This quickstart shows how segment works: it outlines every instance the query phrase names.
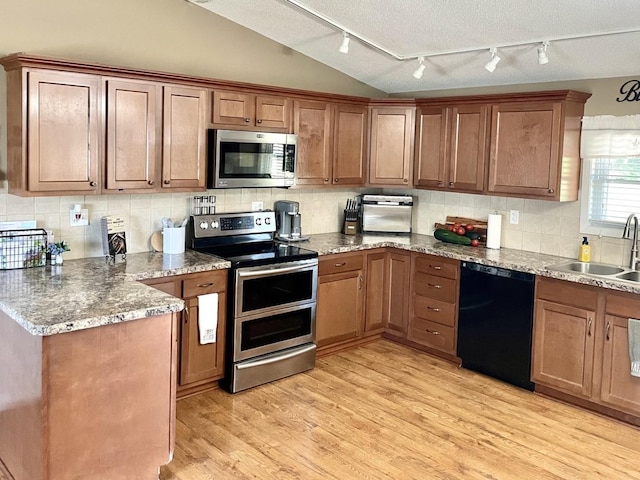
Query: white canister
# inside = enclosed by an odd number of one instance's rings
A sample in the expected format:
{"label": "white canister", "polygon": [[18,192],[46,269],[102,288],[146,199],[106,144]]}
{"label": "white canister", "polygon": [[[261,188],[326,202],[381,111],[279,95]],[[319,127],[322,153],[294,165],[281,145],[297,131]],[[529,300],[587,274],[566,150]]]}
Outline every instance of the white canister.
{"label": "white canister", "polygon": [[486,247],[490,249],[499,249],[501,240],[501,231],[502,215],[495,213],[493,214],[489,214],[488,218],[487,231],[487,238]]}
{"label": "white canister", "polygon": [[163,252],[167,254],[180,254],[185,252],[185,239],[186,227],[177,227],[173,228],[167,227],[163,227]]}

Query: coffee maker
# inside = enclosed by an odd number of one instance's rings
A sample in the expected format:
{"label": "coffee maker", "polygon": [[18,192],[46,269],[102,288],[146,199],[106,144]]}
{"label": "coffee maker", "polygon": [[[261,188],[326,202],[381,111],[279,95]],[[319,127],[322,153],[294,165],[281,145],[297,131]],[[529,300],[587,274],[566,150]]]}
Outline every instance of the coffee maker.
{"label": "coffee maker", "polygon": [[297,241],[306,240],[310,237],[303,237],[301,233],[301,216],[299,212],[299,203],[294,201],[284,201],[276,201],[274,207],[276,214],[276,238],[281,240],[290,241]]}

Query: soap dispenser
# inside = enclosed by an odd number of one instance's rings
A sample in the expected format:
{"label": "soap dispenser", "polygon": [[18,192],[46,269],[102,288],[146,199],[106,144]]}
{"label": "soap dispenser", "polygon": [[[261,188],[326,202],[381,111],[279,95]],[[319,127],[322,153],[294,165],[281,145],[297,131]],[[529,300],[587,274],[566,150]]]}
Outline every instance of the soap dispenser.
{"label": "soap dispenser", "polygon": [[580,249],[578,259],[581,262],[590,262],[591,256],[591,248],[589,244],[588,240],[586,236],[584,236],[583,239],[581,246],[580,244]]}

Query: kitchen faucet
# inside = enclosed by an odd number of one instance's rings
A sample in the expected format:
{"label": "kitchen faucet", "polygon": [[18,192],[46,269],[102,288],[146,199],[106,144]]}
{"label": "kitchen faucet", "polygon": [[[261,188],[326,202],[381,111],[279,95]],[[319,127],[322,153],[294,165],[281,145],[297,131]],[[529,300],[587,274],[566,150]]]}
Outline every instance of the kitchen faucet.
{"label": "kitchen faucet", "polygon": [[622,238],[629,239],[631,234],[630,230],[632,221],[634,225],[633,228],[632,246],[630,254],[629,268],[636,270],[636,265],[640,259],[638,257],[638,249],[637,245],[638,237],[638,214],[632,213],[627,218],[623,233]]}

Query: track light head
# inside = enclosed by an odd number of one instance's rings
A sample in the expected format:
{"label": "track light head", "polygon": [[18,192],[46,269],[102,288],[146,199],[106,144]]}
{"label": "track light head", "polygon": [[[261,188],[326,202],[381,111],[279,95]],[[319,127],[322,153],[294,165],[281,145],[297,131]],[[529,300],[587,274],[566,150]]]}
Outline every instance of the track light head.
{"label": "track light head", "polygon": [[348,33],[347,32],[343,32],[343,39],[342,43],[339,48],[339,52],[342,53],[347,54],[349,51],[349,46],[350,38]]}
{"label": "track light head", "polygon": [[549,61],[549,59],[546,52],[549,45],[549,42],[544,41],[537,49],[538,61],[538,63],[541,65],[547,64]]}
{"label": "track light head", "polygon": [[500,61],[501,59],[502,58],[497,55],[497,48],[490,48],[491,58],[489,62],[485,65],[485,69],[490,72],[493,72]]}
{"label": "track light head", "polygon": [[423,75],[424,71],[426,67],[424,64],[424,57],[422,56],[420,57],[419,58],[419,65],[417,69],[413,72],[413,77],[417,79],[421,79]]}

